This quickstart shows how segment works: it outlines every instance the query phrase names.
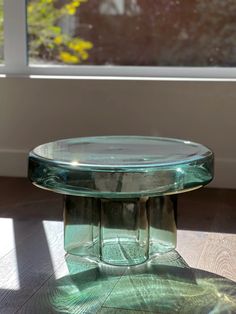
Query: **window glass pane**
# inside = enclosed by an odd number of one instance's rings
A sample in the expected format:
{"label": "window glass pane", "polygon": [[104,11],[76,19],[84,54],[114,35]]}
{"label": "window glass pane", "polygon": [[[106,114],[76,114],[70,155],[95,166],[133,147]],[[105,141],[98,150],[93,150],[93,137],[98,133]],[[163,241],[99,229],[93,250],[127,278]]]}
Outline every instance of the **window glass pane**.
{"label": "window glass pane", "polygon": [[3,59],[4,53],[3,49],[4,41],[3,24],[3,0],[0,0],[0,64],[3,63]]}
{"label": "window glass pane", "polygon": [[126,0],[28,0],[28,28],[29,58],[31,63],[54,64],[123,65],[156,66],[236,66],[236,0],[230,0]]}

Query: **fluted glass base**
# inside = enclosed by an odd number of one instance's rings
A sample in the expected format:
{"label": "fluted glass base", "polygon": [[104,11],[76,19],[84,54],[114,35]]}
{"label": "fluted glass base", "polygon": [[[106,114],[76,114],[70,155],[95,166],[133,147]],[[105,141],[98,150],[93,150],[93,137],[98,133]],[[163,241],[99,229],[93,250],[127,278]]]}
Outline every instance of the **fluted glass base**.
{"label": "fluted glass base", "polygon": [[145,197],[137,199],[104,199],[89,197],[71,196],[67,195],[64,199],[65,245],[65,249],[67,253],[102,261],[109,264],[124,266],[136,265],[144,262],[156,254],[168,252],[176,247],[176,196]]}

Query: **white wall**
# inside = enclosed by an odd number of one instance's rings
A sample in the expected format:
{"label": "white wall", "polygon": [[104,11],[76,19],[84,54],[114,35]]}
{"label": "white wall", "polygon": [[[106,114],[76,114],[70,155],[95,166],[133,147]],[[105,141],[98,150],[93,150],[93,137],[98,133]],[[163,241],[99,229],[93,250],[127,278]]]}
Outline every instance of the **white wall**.
{"label": "white wall", "polygon": [[236,88],[235,83],[223,82],[178,82],[156,81],[90,80],[73,80],[0,78],[0,175],[9,176],[25,176],[27,172],[27,152],[34,147],[42,143],[62,138],[97,135],[124,134],[155,135],[188,139],[203,143],[214,150],[216,158],[216,176],[213,186],[236,188]]}

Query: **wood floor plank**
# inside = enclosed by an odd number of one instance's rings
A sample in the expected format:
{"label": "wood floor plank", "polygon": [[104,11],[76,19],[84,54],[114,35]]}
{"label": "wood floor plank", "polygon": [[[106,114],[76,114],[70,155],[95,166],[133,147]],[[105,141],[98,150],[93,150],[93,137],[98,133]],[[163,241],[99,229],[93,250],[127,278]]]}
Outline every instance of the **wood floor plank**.
{"label": "wood floor plank", "polygon": [[198,261],[201,255],[203,249],[205,245],[205,242],[208,236],[207,232],[190,231],[184,230],[178,230],[177,233],[177,249],[178,253],[182,256],[188,265],[192,267],[197,267]]}
{"label": "wood floor plank", "polygon": [[101,314],[161,314],[161,313],[146,311],[127,310],[125,309],[115,309],[103,307],[98,313]]}
{"label": "wood floor plank", "polygon": [[56,262],[59,266],[64,257],[63,242],[63,227],[61,222],[44,222],[48,231],[46,234],[43,223],[39,221],[34,234],[30,237],[26,238],[23,242],[16,246],[16,250],[9,253],[0,260],[0,276],[1,280],[0,284],[2,288],[0,291],[0,313],[15,313],[42,285],[46,281],[54,274],[54,269]]}
{"label": "wood floor plank", "polygon": [[24,201],[18,202],[14,204],[8,204],[0,206],[0,217],[5,218],[9,218],[23,220],[30,220],[34,219],[39,220],[62,220],[63,216],[62,196],[61,198],[54,198],[46,199],[48,198],[43,198],[39,200]]}
{"label": "wood floor plank", "polygon": [[14,205],[18,203],[27,202],[45,199],[55,199],[55,197],[60,197],[60,196],[51,192],[44,190],[39,189],[32,185],[32,183],[26,178],[18,178],[4,177],[0,177],[0,188],[1,192],[0,203],[0,210],[4,207],[8,205]]}
{"label": "wood floor plank", "polygon": [[[43,313],[48,314],[52,314],[59,313],[58,309],[54,303],[56,303],[56,299],[58,295],[57,290],[57,285],[56,280],[63,280],[60,278],[66,278],[68,275],[68,270],[66,264],[63,260],[61,265],[57,268],[55,270],[54,274],[46,281],[39,288],[22,306],[18,309],[16,313],[21,314],[39,314]],[[60,308],[60,313],[63,313],[61,306]]]}
{"label": "wood floor plank", "polygon": [[29,237],[35,237],[39,231],[42,222],[41,220],[31,219],[24,219],[0,218],[0,239],[3,239],[0,243],[0,259],[10,252],[11,251],[16,249],[16,245],[21,245],[22,242]]}
{"label": "wood floor plank", "polygon": [[[122,275],[125,270],[122,270],[117,273],[112,272],[109,276],[104,276],[104,273],[100,271],[100,266],[97,264],[85,263],[81,262],[73,265],[64,263],[54,274],[57,279],[51,277],[41,288],[17,313],[24,314],[35,313],[33,314],[50,313],[62,313],[79,314],[85,313],[92,314],[96,313],[100,310],[102,305],[111,292]],[[72,259],[77,257],[70,256]]]}
{"label": "wood floor plank", "polygon": [[236,235],[226,234],[210,233],[207,239],[202,253],[197,265],[197,268],[203,269],[217,274],[223,276],[236,282]]}
{"label": "wood floor plank", "polygon": [[179,194],[178,221],[178,228],[182,230],[191,230],[211,232],[212,231],[222,233],[236,233],[236,224],[234,223],[236,218],[236,194],[235,190],[223,189],[204,188],[190,193]]}

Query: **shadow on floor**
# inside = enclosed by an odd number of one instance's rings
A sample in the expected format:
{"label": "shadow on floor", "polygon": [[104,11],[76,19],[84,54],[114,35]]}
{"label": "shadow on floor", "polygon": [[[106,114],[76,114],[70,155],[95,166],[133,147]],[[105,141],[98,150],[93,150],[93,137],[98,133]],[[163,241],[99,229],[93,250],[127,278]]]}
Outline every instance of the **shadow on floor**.
{"label": "shadow on floor", "polygon": [[180,194],[178,201],[178,229],[185,230],[191,230],[211,232],[228,233],[236,234],[236,191],[228,189],[204,188],[199,190],[193,191],[189,193]]}

